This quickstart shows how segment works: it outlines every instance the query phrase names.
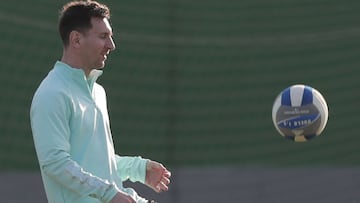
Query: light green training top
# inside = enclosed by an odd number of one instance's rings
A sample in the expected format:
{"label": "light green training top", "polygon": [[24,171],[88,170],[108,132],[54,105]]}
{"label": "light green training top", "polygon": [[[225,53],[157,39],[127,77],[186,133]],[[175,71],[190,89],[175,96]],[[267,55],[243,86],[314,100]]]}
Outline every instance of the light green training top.
{"label": "light green training top", "polygon": [[30,113],[32,132],[46,194],[49,203],[90,203],[109,202],[120,189],[129,194],[139,203],[146,203],[146,200],[138,196],[132,188],[123,188],[122,182],[126,180],[145,182],[146,164],[147,160],[140,157],[119,156],[115,154],[108,115],[105,90],[95,81],[102,74],[102,70],[92,70],[87,79],[82,69],[73,68],[64,63],[58,61],[37,89],[32,102]]}

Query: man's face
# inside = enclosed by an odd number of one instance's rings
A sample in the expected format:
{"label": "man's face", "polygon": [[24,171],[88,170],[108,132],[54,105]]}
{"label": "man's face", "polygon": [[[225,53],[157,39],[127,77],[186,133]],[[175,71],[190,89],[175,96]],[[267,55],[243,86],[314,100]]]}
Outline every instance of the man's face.
{"label": "man's face", "polygon": [[86,67],[89,71],[93,69],[103,68],[104,67],[107,56],[111,51],[115,49],[115,45],[112,36],[112,29],[109,22],[106,18],[100,19],[102,18],[91,18],[92,28],[86,32],[83,36],[82,40],[81,53],[82,58]]}

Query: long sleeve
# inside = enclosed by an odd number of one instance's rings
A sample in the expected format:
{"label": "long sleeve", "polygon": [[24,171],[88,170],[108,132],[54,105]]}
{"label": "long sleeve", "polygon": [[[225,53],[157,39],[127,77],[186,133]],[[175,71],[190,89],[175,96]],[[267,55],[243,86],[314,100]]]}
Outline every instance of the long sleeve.
{"label": "long sleeve", "polygon": [[146,173],[146,165],[148,160],[144,159],[139,156],[135,157],[125,156],[119,156],[117,155],[116,157],[117,171],[119,175],[123,181],[129,179],[133,182],[140,181],[138,182],[145,183]]}

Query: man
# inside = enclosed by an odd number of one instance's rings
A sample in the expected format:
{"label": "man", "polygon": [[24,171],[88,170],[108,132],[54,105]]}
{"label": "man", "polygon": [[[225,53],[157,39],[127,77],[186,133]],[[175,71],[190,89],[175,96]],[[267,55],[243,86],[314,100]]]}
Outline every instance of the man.
{"label": "man", "polygon": [[97,203],[101,202],[122,203],[144,203],[148,201],[141,197],[131,188],[123,188],[122,182],[128,179],[146,184],[157,192],[168,191],[170,173],[162,164],[139,157],[120,156],[115,154],[108,115],[105,92],[102,86],[96,83],[96,80],[102,73],[107,55],[116,48],[112,38],[112,29],[109,22],[110,12],[107,6],[94,1],[75,1],[64,5],[59,18],[59,31],[64,46],[62,59],[56,62],[53,68],[39,86],[33,98],[30,114],[33,136],[47,198],[50,203]]}

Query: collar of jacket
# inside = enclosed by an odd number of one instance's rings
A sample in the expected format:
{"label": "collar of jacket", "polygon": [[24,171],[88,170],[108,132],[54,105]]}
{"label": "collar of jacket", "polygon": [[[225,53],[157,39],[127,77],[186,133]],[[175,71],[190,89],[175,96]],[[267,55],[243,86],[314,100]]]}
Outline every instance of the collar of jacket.
{"label": "collar of jacket", "polygon": [[86,77],[85,73],[82,69],[74,68],[65,63],[61,62],[62,61],[57,61],[55,65],[55,68],[60,70],[64,73],[71,77],[76,81],[82,80],[83,81],[87,84],[91,92],[93,88],[93,86],[96,81],[103,73],[103,71],[101,70],[95,69],[91,70],[88,77]]}

